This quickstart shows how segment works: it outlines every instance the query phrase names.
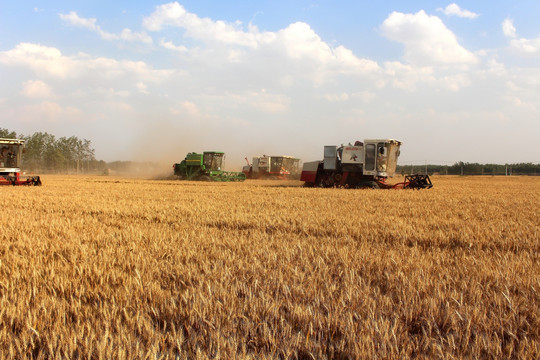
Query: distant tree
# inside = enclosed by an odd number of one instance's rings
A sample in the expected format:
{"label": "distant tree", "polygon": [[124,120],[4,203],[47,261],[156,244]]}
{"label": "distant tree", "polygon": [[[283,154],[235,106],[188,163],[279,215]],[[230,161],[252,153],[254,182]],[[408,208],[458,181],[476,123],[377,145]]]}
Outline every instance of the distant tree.
{"label": "distant tree", "polygon": [[59,148],[53,147],[49,147],[44,155],[44,162],[47,169],[57,172],[65,168],[66,163],[66,159],[64,155]]}
{"label": "distant tree", "polygon": [[79,147],[78,153],[80,157],[80,160],[85,161],[87,166],[87,170],[89,171],[90,163],[96,160],[95,157],[95,150],[91,147],[91,143],[90,140],[84,139],[80,142]]}
{"label": "distant tree", "polygon": [[94,154],[95,150],[91,146],[90,140],[84,139],[80,139],[74,136],[56,139],[55,136],[47,133],[38,132],[24,138],[26,142],[26,151],[23,157],[25,166],[35,171],[43,170],[60,171],[64,171],[68,172],[73,171],[79,172],[84,170],[83,164],[86,164],[86,171],[90,171],[90,164],[94,164],[94,170],[100,170],[98,163],[95,158]]}
{"label": "distant tree", "polygon": [[58,155],[53,155],[55,148],[55,143],[56,141],[55,136],[47,133],[37,132],[32,135],[24,137],[26,144],[26,151],[23,157],[24,165],[35,171],[53,166],[56,162],[52,159],[58,158]]}
{"label": "distant tree", "polygon": [[56,150],[62,155],[63,161],[65,168],[64,170],[69,171],[73,168],[75,162],[74,159],[74,154],[73,150],[76,137],[65,138],[67,137],[61,137],[56,141],[55,146]]}
{"label": "distant tree", "polygon": [[17,137],[16,133],[11,131],[11,133],[8,129],[0,128],[0,138],[17,138]]}

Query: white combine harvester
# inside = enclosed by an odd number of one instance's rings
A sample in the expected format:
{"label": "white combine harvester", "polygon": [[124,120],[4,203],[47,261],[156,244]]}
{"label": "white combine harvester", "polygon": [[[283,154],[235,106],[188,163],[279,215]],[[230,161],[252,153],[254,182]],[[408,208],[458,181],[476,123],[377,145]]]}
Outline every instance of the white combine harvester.
{"label": "white combine harvester", "polygon": [[281,180],[298,179],[300,174],[300,159],[290,156],[286,156],[282,155],[278,156],[272,156],[262,155],[264,156],[254,157],[252,163],[250,164],[247,157],[245,158],[248,166],[244,166],[242,171],[248,179],[270,179]]}
{"label": "white combine harvester", "polygon": [[0,138],[0,185],[31,185],[38,186],[42,184],[39,176],[27,176],[21,175],[21,171],[20,166],[22,162],[22,155],[24,151],[24,140],[18,139],[12,139]]}
{"label": "white combine harvester", "polygon": [[428,174],[414,174],[405,176],[405,181],[395,184],[387,184],[386,179],[394,176],[400,151],[401,142],[394,139],[368,139],[363,142],[357,141],[353,144],[337,146],[324,146],[324,160],[304,163],[300,180],[304,181],[306,187],[335,187],[358,188],[397,189],[427,189],[433,186]]}

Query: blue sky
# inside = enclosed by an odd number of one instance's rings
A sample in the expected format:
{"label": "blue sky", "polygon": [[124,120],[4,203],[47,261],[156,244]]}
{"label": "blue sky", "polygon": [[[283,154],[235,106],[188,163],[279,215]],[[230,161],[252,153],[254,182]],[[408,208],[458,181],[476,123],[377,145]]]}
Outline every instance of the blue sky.
{"label": "blue sky", "polygon": [[403,141],[400,163],[505,162],[540,162],[540,22],[540,2],[530,1],[369,1],[128,1],[0,1],[0,126],[27,135],[41,130],[60,136],[74,135],[91,140],[98,158],[106,160],[137,160],[180,161],[187,151],[225,150],[230,168],[241,166],[243,158],[263,154],[290,154],[308,161],[321,158],[323,145],[346,143],[371,138],[395,138]]}

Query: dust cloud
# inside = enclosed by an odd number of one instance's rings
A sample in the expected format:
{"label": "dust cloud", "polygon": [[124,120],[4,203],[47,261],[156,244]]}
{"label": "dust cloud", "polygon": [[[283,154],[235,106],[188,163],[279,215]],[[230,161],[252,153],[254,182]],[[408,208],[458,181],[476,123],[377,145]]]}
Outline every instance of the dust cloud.
{"label": "dust cloud", "polygon": [[[225,152],[224,169],[228,171],[242,171],[243,166],[247,165],[245,158],[251,163],[253,157],[265,155],[287,155],[301,158],[300,154],[294,153],[293,148],[298,142],[279,138],[276,134],[270,132],[253,134],[249,126],[245,128],[238,128],[233,125],[229,126],[224,122],[218,124],[207,122],[182,121],[178,119],[156,120],[147,118],[138,120],[137,127],[124,134],[125,145],[118,149],[116,155],[123,157],[108,163],[112,164],[121,162],[117,168],[111,167],[110,173],[114,174],[144,178],[153,178],[166,179],[173,178],[173,165],[182,161],[189,152],[220,151]],[[114,154],[107,154],[114,159]]]}

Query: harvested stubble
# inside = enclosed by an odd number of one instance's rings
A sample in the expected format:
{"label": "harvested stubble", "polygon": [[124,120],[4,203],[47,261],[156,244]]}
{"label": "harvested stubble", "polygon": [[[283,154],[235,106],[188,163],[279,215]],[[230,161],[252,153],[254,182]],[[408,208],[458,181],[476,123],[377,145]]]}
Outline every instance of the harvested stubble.
{"label": "harvested stubble", "polygon": [[94,177],[46,176],[43,187],[2,187],[0,258],[0,358],[71,358],[98,359],[121,358],[267,358],[332,359],[434,357],[439,358],[471,357],[540,358],[540,255],[538,205],[540,201],[540,178],[435,177],[435,188],[425,191],[352,190],[300,188],[296,182],[250,182],[221,184]]}

